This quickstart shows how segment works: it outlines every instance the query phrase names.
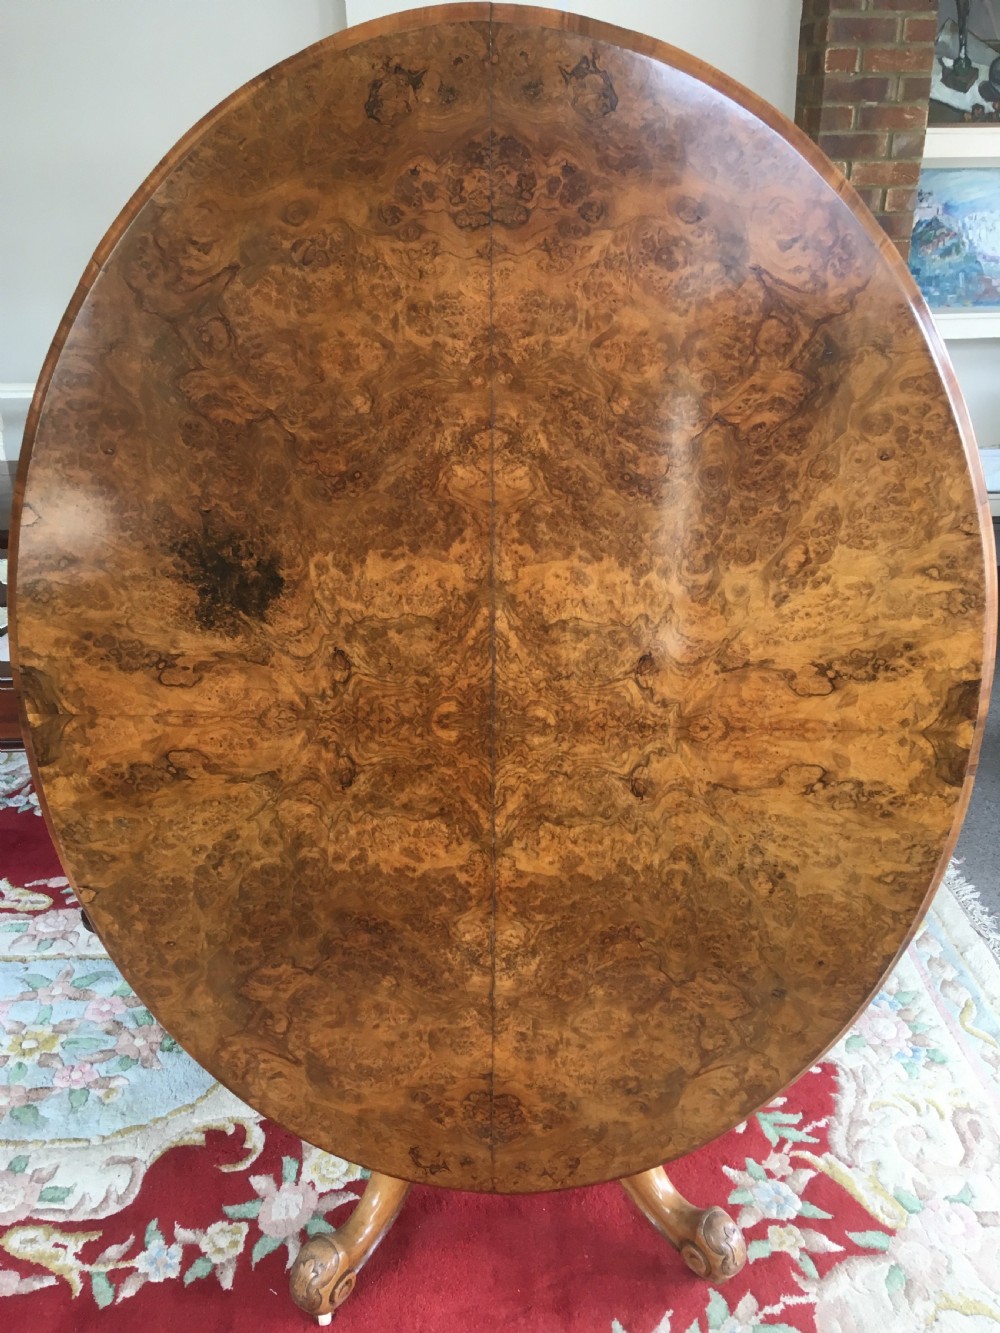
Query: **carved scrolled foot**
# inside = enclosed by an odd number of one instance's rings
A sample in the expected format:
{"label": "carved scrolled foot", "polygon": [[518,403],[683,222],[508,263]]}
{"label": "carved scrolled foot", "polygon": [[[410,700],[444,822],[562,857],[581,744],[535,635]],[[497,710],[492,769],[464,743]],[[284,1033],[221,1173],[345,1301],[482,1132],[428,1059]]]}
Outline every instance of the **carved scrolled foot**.
{"label": "carved scrolled foot", "polygon": [[696,1275],[714,1282],[721,1282],[737,1274],[745,1265],[747,1256],[745,1240],[738,1226],[721,1207],[698,1209],[687,1201],[675,1188],[663,1168],[659,1167],[621,1180],[623,1188],[644,1215],[678,1250],[687,1265]]}
{"label": "carved scrolled foot", "polygon": [[739,1227],[721,1207],[714,1206],[702,1212],[696,1235],[692,1240],[681,1244],[680,1252],[688,1267],[698,1276],[716,1282],[724,1281],[741,1271],[747,1260],[746,1242]]}
{"label": "carved scrolled foot", "polygon": [[410,1183],[374,1172],[349,1219],[335,1231],[313,1237],[303,1245],[292,1268],[289,1287],[293,1301],[321,1325],[329,1324],[335,1311],[353,1291],[359,1272],[395,1220],[410,1189]]}

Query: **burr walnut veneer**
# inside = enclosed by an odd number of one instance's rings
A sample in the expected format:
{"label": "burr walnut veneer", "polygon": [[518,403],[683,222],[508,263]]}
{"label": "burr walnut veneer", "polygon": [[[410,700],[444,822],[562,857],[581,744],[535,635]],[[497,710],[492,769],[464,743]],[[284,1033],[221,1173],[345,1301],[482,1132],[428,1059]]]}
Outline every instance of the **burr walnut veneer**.
{"label": "burr walnut veneer", "polygon": [[639,1173],[724,1131],[812,1063],[854,1016],[903,946],[953,843],[970,784],[994,612],[985,566],[985,498],[968,423],[932,327],[900,260],[833,168],[785,119],[719,74],[654,41],[560,13],[458,3],[346,31],[260,76],[204,119],[150,176],[99,248],[60,328],[32,409],[17,553],[16,649],[30,746],[60,853],[91,919],[138,994],[199,1061],[255,1107],[310,1141],[399,1179],[491,1191],[543,1190]]}

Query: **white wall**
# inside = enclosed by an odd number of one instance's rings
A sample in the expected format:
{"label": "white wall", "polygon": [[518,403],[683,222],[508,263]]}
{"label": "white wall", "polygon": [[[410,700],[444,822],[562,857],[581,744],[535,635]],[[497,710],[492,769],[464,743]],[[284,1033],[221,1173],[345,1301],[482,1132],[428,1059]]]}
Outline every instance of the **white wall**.
{"label": "white wall", "polygon": [[[686,50],[744,84],[791,117],[794,111],[798,40],[802,0],[568,0],[550,0],[545,7],[572,12],[642,32]],[[356,24],[410,7],[392,0],[346,0],[348,24]]]}
{"label": "white wall", "polygon": [[983,448],[1000,448],[1000,341],[981,339],[951,341],[946,345],[971,415],[979,446]]}
{"label": "white wall", "polygon": [[[345,25],[344,0],[81,0],[0,0],[0,298],[0,382],[34,381],[64,309],[93,250],[135,188],[190,125],[248,78]],[[17,450],[24,404],[0,400],[8,457]]]}

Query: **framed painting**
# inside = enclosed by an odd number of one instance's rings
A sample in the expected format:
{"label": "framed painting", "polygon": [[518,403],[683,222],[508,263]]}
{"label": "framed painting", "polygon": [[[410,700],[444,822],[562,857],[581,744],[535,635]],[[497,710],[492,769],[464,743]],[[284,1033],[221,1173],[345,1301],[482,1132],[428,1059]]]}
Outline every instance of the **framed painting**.
{"label": "framed painting", "polygon": [[1000,334],[1000,162],[993,166],[948,168],[925,165],[920,178],[910,254],[910,268],[939,325],[948,336],[985,337]]}
{"label": "framed painting", "polygon": [[930,126],[951,125],[983,126],[1000,124],[1000,0],[939,0],[937,34],[929,116]]}

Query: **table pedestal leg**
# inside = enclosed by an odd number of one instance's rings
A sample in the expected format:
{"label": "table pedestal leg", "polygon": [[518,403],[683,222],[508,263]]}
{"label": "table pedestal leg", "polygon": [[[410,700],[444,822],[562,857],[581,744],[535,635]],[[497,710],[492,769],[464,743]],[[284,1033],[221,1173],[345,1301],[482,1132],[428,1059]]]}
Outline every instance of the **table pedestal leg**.
{"label": "table pedestal leg", "polygon": [[722,1208],[697,1209],[675,1189],[662,1166],[651,1170],[620,1180],[621,1185],[646,1218],[675,1246],[690,1269],[700,1277],[718,1282],[736,1275],[746,1263],[746,1244],[739,1228]]}
{"label": "table pedestal leg", "polygon": [[290,1281],[291,1295],[296,1304],[322,1325],[331,1323],[333,1311],[347,1299],[354,1287],[358,1273],[395,1220],[411,1187],[410,1183],[373,1172],[349,1219],[334,1232],[317,1235],[303,1245],[293,1266]]}

